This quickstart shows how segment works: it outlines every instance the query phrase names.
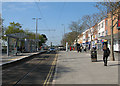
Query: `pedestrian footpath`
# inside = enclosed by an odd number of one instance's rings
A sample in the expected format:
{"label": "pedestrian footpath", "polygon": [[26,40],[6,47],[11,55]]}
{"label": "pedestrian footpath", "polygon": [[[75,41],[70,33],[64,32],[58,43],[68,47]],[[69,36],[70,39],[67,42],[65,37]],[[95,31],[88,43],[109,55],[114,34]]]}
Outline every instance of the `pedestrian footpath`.
{"label": "pedestrian footpath", "polygon": [[44,52],[46,51],[39,51],[41,52],[28,53],[22,53],[16,56],[12,55],[14,56],[8,56],[5,54],[0,57],[0,66],[6,64],[19,60],[32,56],[32,55]]}
{"label": "pedestrian footpath", "polygon": [[[118,58],[120,54],[120,53],[116,52],[114,52],[115,59],[118,60]],[[102,57],[103,53],[103,50],[97,50],[97,55],[101,55]],[[90,50],[86,52],[89,54],[90,56],[91,51]]]}
{"label": "pedestrian footpath", "polygon": [[58,54],[58,58],[56,67],[56,71],[54,76],[53,83],[54,85],[59,84],[118,84],[118,69],[119,63],[118,65],[118,60],[114,61],[110,61],[110,58],[108,58],[108,66],[104,66],[102,58],[102,55],[99,54],[98,57],[98,62],[91,62],[90,54],[88,53],[78,53],[75,51],[68,52],[62,51],[61,50]]}

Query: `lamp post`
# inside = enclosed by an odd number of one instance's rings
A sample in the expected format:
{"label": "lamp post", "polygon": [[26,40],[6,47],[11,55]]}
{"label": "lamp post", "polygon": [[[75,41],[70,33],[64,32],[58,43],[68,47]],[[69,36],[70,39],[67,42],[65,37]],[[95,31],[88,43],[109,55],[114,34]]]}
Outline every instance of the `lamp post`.
{"label": "lamp post", "polygon": [[[64,32],[63,37],[64,39],[65,31],[65,25],[63,23],[62,26],[64,26]],[[64,41],[64,46],[66,44]]]}
{"label": "lamp post", "polygon": [[[65,41],[64,44],[66,47],[66,51],[68,51],[68,42]],[[62,26],[64,26],[64,33],[63,38],[65,34],[65,25],[63,23]]]}
{"label": "lamp post", "polygon": [[36,51],[38,51],[38,47],[37,38],[37,34],[38,24],[38,20],[42,19],[40,18],[33,18],[31,19],[36,20],[36,39],[35,37],[36,41]]}

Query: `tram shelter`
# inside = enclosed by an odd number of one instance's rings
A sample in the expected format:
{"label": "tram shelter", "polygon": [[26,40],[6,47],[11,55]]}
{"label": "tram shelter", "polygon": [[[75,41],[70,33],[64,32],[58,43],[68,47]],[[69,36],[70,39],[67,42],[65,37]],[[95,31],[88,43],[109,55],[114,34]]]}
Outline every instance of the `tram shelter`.
{"label": "tram shelter", "polygon": [[6,34],[7,38],[7,53],[8,57],[10,54],[17,55],[18,51],[17,47],[18,49],[18,43],[19,41],[19,46],[21,46],[21,41],[25,39],[27,36],[25,33],[15,33],[13,34]]}

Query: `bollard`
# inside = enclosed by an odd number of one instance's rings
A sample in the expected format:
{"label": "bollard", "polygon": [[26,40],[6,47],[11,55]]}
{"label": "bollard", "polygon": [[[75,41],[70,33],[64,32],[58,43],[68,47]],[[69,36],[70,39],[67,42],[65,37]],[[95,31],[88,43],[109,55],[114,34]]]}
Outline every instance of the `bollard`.
{"label": "bollard", "polygon": [[94,47],[91,51],[91,61],[93,62],[97,62],[97,52],[95,48]]}

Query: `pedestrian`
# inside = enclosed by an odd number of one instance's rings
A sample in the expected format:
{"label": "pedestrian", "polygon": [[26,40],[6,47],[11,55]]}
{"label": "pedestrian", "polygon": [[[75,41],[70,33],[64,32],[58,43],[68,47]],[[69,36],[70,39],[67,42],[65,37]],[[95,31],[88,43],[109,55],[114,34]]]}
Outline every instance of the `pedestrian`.
{"label": "pedestrian", "polygon": [[103,48],[103,56],[104,66],[107,66],[107,61],[109,54],[110,56],[110,51],[108,47],[107,48],[107,43],[104,43]]}
{"label": "pedestrian", "polygon": [[80,51],[81,53],[83,50],[83,46],[81,44]]}
{"label": "pedestrian", "polygon": [[77,51],[79,54],[80,47],[81,46],[77,46]]}
{"label": "pedestrian", "polygon": [[70,47],[70,52],[71,50],[71,45]]}
{"label": "pedestrian", "polygon": [[22,45],[20,48],[20,52],[22,53]]}
{"label": "pedestrian", "polygon": [[75,50],[74,46],[73,48],[73,52]]}
{"label": "pedestrian", "polygon": [[81,53],[81,47],[80,45],[79,50]]}
{"label": "pedestrian", "polygon": [[86,52],[86,46],[84,46],[84,52]]}

